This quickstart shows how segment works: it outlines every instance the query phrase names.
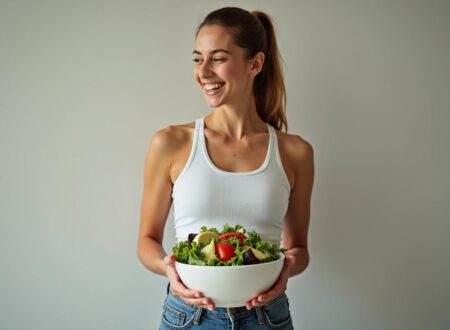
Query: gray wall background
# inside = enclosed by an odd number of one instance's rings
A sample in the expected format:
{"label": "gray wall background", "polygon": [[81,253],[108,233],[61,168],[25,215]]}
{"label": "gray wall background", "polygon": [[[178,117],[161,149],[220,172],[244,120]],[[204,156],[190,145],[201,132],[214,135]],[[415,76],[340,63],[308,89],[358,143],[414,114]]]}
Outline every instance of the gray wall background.
{"label": "gray wall background", "polygon": [[[450,242],[450,152],[450,1],[322,1],[61,1],[1,1],[0,6],[0,218],[0,329],[155,329],[159,321],[167,280],[146,270],[137,259],[136,248],[143,177],[143,161],[152,133],[168,125],[189,122],[210,111],[193,81],[191,57],[195,27],[208,12],[228,4],[267,11],[276,21],[280,49],[286,64],[289,132],[303,136],[314,145],[316,161],[316,177],[313,195],[310,234],[311,263],[306,272],[289,280],[288,291],[296,330],[422,330],[450,328]],[[173,243],[171,214],[164,244],[169,250]]]}

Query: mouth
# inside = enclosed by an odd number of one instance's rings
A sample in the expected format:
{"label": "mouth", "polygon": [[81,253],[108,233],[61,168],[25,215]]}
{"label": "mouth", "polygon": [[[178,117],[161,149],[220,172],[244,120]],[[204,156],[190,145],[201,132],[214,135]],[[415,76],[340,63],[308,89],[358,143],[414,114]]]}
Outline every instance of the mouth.
{"label": "mouth", "polygon": [[214,95],[218,93],[222,90],[225,83],[219,82],[215,83],[211,83],[203,84],[203,88],[206,94],[209,95]]}

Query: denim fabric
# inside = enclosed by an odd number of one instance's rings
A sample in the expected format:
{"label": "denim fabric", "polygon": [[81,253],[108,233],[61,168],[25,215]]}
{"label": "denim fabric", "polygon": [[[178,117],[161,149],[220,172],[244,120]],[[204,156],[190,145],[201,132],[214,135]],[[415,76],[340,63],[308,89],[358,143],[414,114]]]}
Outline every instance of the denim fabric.
{"label": "denim fabric", "polygon": [[289,306],[289,302],[285,293],[281,294],[261,307],[256,307],[249,310],[244,306],[235,308],[217,308],[212,311],[185,302],[182,298],[174,296],[169,284],[168,286],[168,292],[164,302],[160,326],[159,330],[168,330],[203,329],[214,330],[219,329],[236,330],[251,329],[249,330],[273,329],[292,330],[293,328]]}

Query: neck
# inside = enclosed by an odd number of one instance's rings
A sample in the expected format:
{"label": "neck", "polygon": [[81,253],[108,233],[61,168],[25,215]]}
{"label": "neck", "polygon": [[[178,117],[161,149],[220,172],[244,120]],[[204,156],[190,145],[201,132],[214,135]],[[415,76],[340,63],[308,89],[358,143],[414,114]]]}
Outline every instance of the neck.
{"label": "neck", "polygon": [[237,104],[226,104],[214,109],[214,111],[205,117],[205,126],[215,131],[231,137],[236,140],[240,140],[250,135],[260,133],[267,132],[267,125],[259,116],[257,112],[255,103],[253,98],[247,102],[242,102],[242,99],[237,106]]}

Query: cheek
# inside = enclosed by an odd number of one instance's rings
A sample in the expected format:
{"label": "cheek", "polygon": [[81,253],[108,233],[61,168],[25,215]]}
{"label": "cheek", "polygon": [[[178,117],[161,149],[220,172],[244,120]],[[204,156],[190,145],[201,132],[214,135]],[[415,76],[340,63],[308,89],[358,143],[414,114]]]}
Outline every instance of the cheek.
{"label": "cheek", "polygon": [[220,75],[222,75],[222,77],[230,79],[233,79],[238,77],[238,70],[235,68],[231,66],[224,68],[220,70]]}
{"label": "cheek", "polygon": [[222,77],[227,80],[231,82],[230,87],[232,86],[232,90],[237,91],[241,91],[245,89],[246,83],[247,78],[241,68],[237,67],[227,67],[222,73]]}

